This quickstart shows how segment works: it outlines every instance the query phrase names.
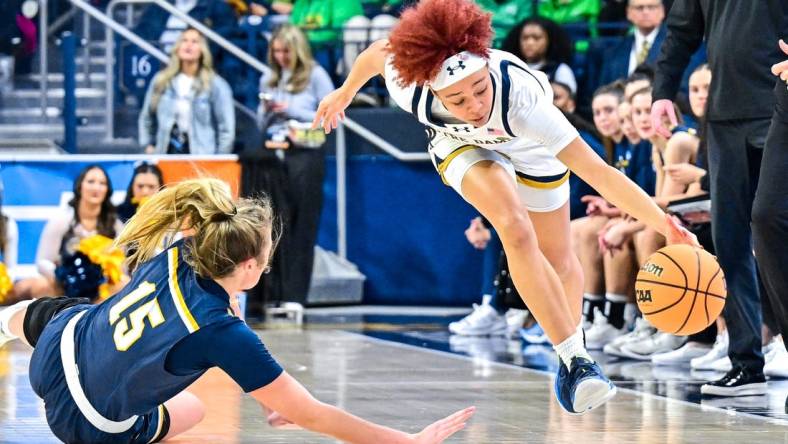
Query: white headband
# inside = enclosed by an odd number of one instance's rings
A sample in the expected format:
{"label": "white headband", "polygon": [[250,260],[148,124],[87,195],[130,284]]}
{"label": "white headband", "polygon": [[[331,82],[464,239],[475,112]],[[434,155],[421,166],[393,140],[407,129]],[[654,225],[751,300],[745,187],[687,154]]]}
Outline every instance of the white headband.
{"label": "white headband", "polygon": [[465,78],[486,66],[487,60],[482,57],[467,51],[463,51],[450,57],[443,62],[439,72],[433,81],[429,82],[430,86],[433,90],[441,90]]}

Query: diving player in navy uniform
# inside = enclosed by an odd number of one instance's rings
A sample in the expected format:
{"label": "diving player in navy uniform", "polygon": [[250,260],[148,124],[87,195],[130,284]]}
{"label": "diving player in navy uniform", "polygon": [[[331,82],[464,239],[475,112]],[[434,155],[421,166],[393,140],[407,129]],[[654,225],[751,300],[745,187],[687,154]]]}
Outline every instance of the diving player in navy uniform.
{"label": "diving player in navy uniform", "polygon": [[564,411],[579,415],[611,399],[617,390],[585,350],[581,325],[582,269],[570,246],[568,171],[574,172],[614,205],[666,236],[669,242],[697,245],[697,241],[673,219],[667,216],[640,188],[594,153],[552,102],[552,90],[544,74],[530,69],[509,53],[489,49],[492,34],[490,16],[469,0],[424,0],[405,11],[388,39],[375,42],[358,57],[344,84],[321,102],[312,125],[330,132],[344,116],[344,111],[360,88],[375,75],[383,76],[393,101],[428,127],[429,153],[442,179],[490,221],[500,235],[516,288],[555,347],[561,363],[555,385],[556,396]]}
{"label": "diving player in navy uniform", "polygon": [[[170,438],[196,425],[205,414],[201,401],[184,390],[211,367],[220,367],[263,406],[278,413],[278,423],[291,423],[353,443],[439,443],[463,427],[475,409],[467,408],[433,424],[417,434],[409,434],[368,422],[313,398],[306,389],[282,369],[247,324],[232,314],[230,296],[255,285],[266,268],[276,241],[272,239],[274,218],[270,203],[264,200],[232,199],[228,185],[214,179],[198,179],[180,183],[155,194],[136,212],[116,241],[132,253],[127,262],[133,273],[129,285],[100,305],[90,305],[87,298],[42,299],[21,302],[0,311],[0,345],[16,337],[34,347],[29,373],[32,388],[45,402],[47,420],[54,434],[66,443],[148,443]],[[192,233],[157,255],[163,237],[184,229]]]}

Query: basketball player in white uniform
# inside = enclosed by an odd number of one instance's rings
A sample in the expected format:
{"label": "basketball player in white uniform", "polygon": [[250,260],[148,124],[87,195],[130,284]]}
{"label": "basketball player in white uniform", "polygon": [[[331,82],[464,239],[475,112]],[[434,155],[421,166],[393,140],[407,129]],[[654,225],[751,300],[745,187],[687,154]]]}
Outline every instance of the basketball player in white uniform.
{"label": "basketball player in white uniform", "polygon": [[[353,96],[372,76],[382,75],[393,100],[427,126],[430,156],[442,179],[491,222],[501,237],[515,286],[555,347],[561,362],[554,389],[561,407],[570,414],[581,414],[610,400],[617,390],[585,350],[581,325],[582,272],[570,246],[568,170],[572,171],[624,211],[666,236],[669,243],[698,244],[694,237],[663,212],[636,184],[598,157],[552,102],[552,91],[544,74],[530,70],[510,54],[489,49],[489,16],[468,0],[424,0],[406,11],[388,39],[375,42],[358,57],[344,84],[320,103],[313,125],[321,124],[327,133],[337,126]],[[436,54],[454,54],[444,58],[434,60]]]}

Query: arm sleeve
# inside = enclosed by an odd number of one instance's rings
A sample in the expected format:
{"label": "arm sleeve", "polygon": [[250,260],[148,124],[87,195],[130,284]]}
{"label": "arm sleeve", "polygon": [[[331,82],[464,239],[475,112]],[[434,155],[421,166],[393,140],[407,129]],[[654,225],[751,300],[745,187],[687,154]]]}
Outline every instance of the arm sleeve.
{"label": "arm sleeve", "polygon": [[699,0],[675,0],[667,18],[667,34],[660,48],[660,54],[657,60],[657,68],[654,83],[653,100],[667,99],[674,100],[680,86],[682,77],[690,59],[702,43],[704,34],[705,24],[703,13]]}
{"label": "arm sleeve", "polygon": [[3,256],[7,268],[11,273],[18,263],[18,242],[19,238],[18,231],[18,227],[15,221],[9,217],[7,220],[6,231],[6,239],[5,250]]}
{"label": "arm sleeve", "polygon": [[509,120],[511,128],[515,136],[522,136],[537,141],[545,147],[551,154],[556,155],[575,139],[579,136],[578,132],[569,122],[560,110],[555,107],[546,97],[539,97],[531,105],[518,105],[509,110]]}
{"label": "arm sleeve", "polygon": [[227,321],[222,321],[202,327],[196,332],[185,338],[173,347],[168,354],[165,365],[167,370],[175,374],[183,375],[218,367],[226,373],[247,393],[267,385],[273,381],[282,373],[283,369],[270,354],[258,336],[244,323],[238,319],[228,317]]}

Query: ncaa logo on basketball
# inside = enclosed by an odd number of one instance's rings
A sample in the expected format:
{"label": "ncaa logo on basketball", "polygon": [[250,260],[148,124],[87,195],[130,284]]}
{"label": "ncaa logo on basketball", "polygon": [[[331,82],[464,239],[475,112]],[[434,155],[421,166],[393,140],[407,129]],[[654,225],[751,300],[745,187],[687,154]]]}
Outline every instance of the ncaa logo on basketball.
{"label": "ncaa logo on basketball", "polygon": [[651,303],[653,302],[651,290],[649,289],[641,290],[643,289],[636,289],[636,301],[639,303],[644,303],[646,302]]}

